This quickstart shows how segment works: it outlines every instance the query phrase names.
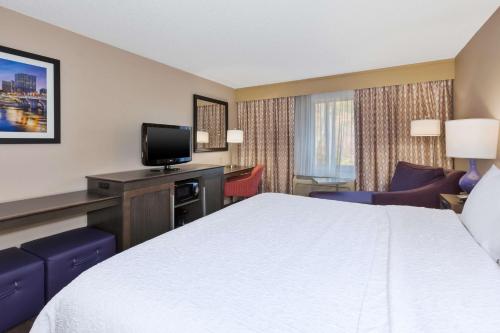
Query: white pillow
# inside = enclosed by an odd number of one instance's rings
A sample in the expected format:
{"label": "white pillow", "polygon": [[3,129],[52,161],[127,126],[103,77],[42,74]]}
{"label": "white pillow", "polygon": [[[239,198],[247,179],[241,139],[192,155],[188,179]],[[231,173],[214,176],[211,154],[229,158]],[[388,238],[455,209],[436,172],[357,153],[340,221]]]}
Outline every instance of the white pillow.
{"label": "white pillow", "polygon": [[465,203],[463,211],[461,215],[461,220],[475,239],[497,263],[500,263],[500,169],[493,165],[477,184],[469,195]]}

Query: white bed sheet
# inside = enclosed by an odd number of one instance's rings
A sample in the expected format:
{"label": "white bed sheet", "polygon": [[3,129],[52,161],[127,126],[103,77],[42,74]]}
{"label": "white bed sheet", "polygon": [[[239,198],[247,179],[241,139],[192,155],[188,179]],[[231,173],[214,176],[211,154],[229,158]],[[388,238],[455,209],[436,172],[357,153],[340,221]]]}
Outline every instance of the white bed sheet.
{"label": "white bed sheet", "polygon": [[263,194],[235,205],[126,251],[85,272],[49,302],[35,322],[32,332],[313,332],[500,332],[500,271],[468,234],[454,214],[448,211],[400,207],[371,206],[276,194]]}

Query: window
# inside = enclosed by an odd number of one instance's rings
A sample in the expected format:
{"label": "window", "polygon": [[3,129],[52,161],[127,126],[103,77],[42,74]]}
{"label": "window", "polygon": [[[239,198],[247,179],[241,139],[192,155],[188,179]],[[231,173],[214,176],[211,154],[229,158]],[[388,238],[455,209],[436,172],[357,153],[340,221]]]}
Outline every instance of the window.
{"label": "window", "polygon": [[354,121],[353,91],[340,92],[296,97],[295,110],[295,125],[296,129],[295,142],[295,174],[305,176],[330,177],[355,179],[355,168]]}

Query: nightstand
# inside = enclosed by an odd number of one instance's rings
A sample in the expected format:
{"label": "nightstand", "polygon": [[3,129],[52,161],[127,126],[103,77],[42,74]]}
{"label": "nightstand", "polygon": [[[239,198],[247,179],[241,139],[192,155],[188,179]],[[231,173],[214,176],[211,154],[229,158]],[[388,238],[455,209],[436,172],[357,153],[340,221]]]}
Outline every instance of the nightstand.
{"label": "nightstand", "polygon": [[455,213],[459,214],[462,212],[465,201],[461,199],[455,194],[440,194],[440,208],[443,209],[450,209],[454,211]]}

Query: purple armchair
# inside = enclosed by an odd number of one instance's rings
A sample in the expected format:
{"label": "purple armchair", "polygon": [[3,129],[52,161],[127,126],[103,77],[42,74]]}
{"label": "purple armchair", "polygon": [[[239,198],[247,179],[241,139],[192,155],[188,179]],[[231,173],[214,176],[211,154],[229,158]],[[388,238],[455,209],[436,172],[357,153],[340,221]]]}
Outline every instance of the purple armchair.
{"label": "purple armchair", "polygon": [[417,165],[405,162],[398,162],[390,187],[388,192],[370,192],[366,191],[350,192],[310,192],[310,197],[341,201],[380,205],[403,205],[432,208],[439,208],[440,204],[439,197],[440,193],[458,194],[461,191],[458,185],[459,180],[465,172],[460,171],[448,170]]}

